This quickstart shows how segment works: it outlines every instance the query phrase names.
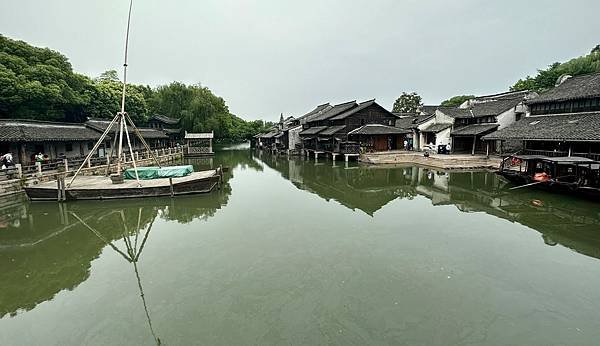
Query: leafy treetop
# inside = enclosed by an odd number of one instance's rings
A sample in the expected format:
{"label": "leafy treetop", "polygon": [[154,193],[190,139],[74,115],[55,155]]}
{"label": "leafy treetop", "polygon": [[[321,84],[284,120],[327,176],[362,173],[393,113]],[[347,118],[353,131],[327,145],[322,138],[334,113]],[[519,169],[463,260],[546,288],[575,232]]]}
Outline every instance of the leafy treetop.
{"label": "leafy treetop", "polygon": [[414,92],[409,93],[403,92],[401,96],[397,98],[393,106],[392,112],[397,113],[412,113],[416,112],[419,107],[423,105],[421,96]]}

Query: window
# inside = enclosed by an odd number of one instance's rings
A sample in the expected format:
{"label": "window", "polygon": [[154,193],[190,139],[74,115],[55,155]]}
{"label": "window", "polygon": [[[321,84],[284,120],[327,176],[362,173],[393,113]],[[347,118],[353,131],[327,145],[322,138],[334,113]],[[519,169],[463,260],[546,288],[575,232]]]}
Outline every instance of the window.
{"label": "window", "polygon": [[73,147],[72,143],[66,143],[65,148],[65,150],[69,152],[69,151],[73,151]]}

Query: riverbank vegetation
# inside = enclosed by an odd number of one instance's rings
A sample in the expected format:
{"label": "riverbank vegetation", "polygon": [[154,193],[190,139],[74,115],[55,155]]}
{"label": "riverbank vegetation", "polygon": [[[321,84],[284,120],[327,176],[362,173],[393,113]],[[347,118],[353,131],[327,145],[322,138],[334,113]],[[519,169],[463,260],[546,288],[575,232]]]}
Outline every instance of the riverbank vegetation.
{"label": "riverbank vegetation", "polygon": [[[74,72],[68,58],[60,53],[47,48],[40,48],[0,35],[0,118],[16,118],[55,121],[84,122],[87,117],[112,118],[120,109],[122,84],[116,71],[107,71],[96,78],[93,78]],[[132,84],[127,87],[126,109],[137,123],[144,124],[154,113],[181,119],[183,129],[191,132],[214,131],[216,139],[235,141],[245,140],[263,131],[270,125],[260,120],[247,121],[229,112],[226,101],[222,98],[213,94],[209,88],[201,85],[188,85],[176,82],[156,87]]]}
{"label": "riverbank vegetation", "polygon": [[593,73],[600,72],[600,44],[593,48],[589,54],[575,58],[563,63],[557,62],[550,65],[545,69],[540,69],[535,76],[528,76],[524,79],[520,79],[509,89],[512,91],[529,90],[538,92],[542,92],[550,89],[555,86],[556,81],[560,76],[565,75],[575,76]]}

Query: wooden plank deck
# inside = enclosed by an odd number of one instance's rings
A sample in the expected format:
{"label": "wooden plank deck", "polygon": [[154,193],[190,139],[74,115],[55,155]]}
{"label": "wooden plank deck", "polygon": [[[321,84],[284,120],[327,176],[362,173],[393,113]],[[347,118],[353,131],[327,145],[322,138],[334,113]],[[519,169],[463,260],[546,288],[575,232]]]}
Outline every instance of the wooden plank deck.
{"label": "wooden plank deck", "polygon": [[[112,184],[111,179],[105,176],[78,176],[69,189],[86,190],[95,190],[99,189],[108,190],[117,190],[131,188],[138,188],[137,182],[135,179],[131,180],[124,180],[124,184]],[[204,171],[194,172],[188,176],[182,177],[172,178],[173,184],[175,184],[213,177],[217,174],[215,170]],[[160,178],[162,179],[144,180],[139,180],[143,188],[169,186],[169,178]],[[50,181],[31,186],[32,187],[55,190],[57,189],[57,185],[56,181]],[[66,177],[65,182],[68,183],[70,177]]]}

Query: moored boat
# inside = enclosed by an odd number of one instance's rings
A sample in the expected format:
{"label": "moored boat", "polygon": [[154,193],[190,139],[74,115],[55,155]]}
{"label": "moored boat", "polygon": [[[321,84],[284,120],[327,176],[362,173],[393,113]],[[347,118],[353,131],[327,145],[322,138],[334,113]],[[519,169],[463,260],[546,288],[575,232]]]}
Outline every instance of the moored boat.
{"label": "moored boat", "polygon": [[544,189],[551,192],[567,193],[589,198],[600,201],[600,162],[588,158],[575,156],[553,157],[538,155],[512,155],[507,157],[503,160],[497,173],[518,186],[514,188],[528,187],[529,186]]}

